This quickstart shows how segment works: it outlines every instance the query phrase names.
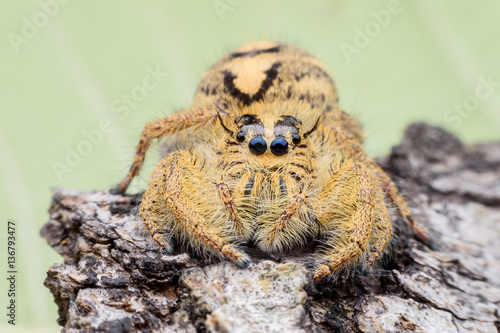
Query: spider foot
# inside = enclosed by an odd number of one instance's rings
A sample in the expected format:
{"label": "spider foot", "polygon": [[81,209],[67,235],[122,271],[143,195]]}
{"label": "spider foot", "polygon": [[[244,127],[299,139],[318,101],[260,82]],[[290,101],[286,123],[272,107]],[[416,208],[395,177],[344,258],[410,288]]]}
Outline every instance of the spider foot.
{"label": "spider foot", "polygon": [[319,282],[331,274],[331,272],[330,268],[326,265],[320,265],[315,271],[313,277],[313,282],[315,283]]}
{"label": "spider foot", "polygon": [[224,245],[221,252],[223,254],[227,257],[231,259],[239,268],[243,269],[248,267],[252,260],[251,259],[246,253],[237,250],[232,247],[233,246],[228,245]]}
{"label": "spider foot", "polygon": [[109,193],[113,195],[124,195],[125,193],[124,191],[120,190],[118,186],[115,187],[109,190]]}

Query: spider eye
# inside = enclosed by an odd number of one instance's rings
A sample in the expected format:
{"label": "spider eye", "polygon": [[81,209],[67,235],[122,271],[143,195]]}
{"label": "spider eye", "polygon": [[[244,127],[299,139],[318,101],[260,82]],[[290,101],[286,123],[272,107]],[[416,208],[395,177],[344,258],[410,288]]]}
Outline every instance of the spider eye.
{"label": "spider eye", "polygon": [[301,137],[297,134],[293,134],[292,136],[292,140],[293,144],[297,145],[298,144],[300,143],[301,139]]}
{"label": "spider eye", "polygon": [[251,153],[256,155],[260,155],[264,154],[267,149],[267,145],[265,140],[260,137],[256,137],[252,139],[251,138],[249,145],[249,149]]}
{"label": "spider eye", "polygon": [[287,141],[283,138],[278,138],[274,140],[273,140],[271,144],[271,151],[274,155],[279,156],[285,155],[288,151],[288,145]]}
{"label": "spider eye", "polygon": [[236,140],[241,143],[242,142],[246,141],[245,140],[245,133],[242,131],[238,133],[236,137]]}

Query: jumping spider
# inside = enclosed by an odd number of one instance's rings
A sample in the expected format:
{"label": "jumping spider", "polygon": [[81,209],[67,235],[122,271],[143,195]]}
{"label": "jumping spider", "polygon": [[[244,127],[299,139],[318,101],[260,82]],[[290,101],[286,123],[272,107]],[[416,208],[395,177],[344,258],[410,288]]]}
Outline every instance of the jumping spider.
{"label": "jumping spider", "polygon": [[397,207],[402,216],[424,241],[428,236],[413,220],[408,206],[389,177],[362,149],[362,130],[359,122],[339,108],[335,85],[323,64],[307,53],[293,46],[266,41],[246,45],[222,58],[204,74],[195,95],[192,108],[165,118],[147,123],[142,133],[130,171],[115,189],[114,193],[124,193],[142,166],[146,152],[153,139],[166,138],[167,153],[152,173],[140,207],[139,215],[158,246],[169,254],[172,250],[171,237],[201,253],[230,259],[241,267],[246,267],[252,259],[238,246],[244,242],[252,242],[264,252],[282,252],[302,246],[311,238],[321,241],[314,256],[316,264],[313,281],[318,281],[340,270],[358,267],[369,269],[373,267],[391,241],[393,226],[387,210],[391,205]]}

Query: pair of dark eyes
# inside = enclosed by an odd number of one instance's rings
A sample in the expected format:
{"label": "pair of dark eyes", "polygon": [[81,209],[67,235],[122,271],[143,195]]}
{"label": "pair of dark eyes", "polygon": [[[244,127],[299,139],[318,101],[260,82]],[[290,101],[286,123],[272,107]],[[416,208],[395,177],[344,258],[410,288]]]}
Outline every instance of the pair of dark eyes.
{"label": "pair of dark eyes", "polygon": [[[275,139],[271,142],[270,148],[272,153],[276,156],[281,156],[285,155],[288,151],[288,142],[283,138],[280,137]],[[249,145],[249,149],[251,153],[256,155],[260,155],[264,154],[267,149],[267,144],[265,140],[261,137],[255,137],[250,140]],[[295,133],[292,137],[292,142],[297,145],[300,141],[300,136]],[[237,141],[242,142],[246,139],[244,133],[240,132],[237,136]]]}
{"label": "pair of dark eyes", "polygon": [[[240,131],[237,135],[236,137],[237,141],[241,143],[241,142],[245,141],[245,133],[242,131]],[[292,142],[296,145],[300,143],[301,139],[301,137],[297,134],[296,133],[292,135]]]}

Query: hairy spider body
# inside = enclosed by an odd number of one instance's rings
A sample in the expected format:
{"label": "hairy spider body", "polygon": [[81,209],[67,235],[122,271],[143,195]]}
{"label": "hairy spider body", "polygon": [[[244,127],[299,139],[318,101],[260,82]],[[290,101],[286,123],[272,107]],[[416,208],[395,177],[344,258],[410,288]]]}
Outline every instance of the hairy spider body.
{"label": "hairy spider body", "polygon": [[248,265],[251,259],[239,248],[242,242],[253,242],[265,252],[282,252],[304,245],[309,239],[319,239],[322,243],[314,255],[317,265],[313,280],[318,281],[340,270],[358,267],[369,269],[376,263],[390,242],[393,228],[387,208],[394,205],[422,239],[427,240],[427,234],[413,221],[409,207],[399,194],[395,185],[377,164],[362,151],[362,129],[359,122],[339,108],[335,85],[323,64],[307,53],[293,46],[266,41],[246,45],[222,58],[204,74],[195,95],[192,108],[162,119],[148,123],[143,130],[131,170],[114,191],[124,193],[142,165],[146,151],[153,139],[166,138],[163,158],[153,172],[141,203],[139,215],[156,242],[167,253],[172,252],[171,237],[201,253],[230,259],[241,267]]}

